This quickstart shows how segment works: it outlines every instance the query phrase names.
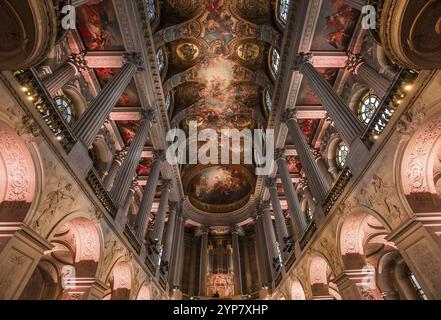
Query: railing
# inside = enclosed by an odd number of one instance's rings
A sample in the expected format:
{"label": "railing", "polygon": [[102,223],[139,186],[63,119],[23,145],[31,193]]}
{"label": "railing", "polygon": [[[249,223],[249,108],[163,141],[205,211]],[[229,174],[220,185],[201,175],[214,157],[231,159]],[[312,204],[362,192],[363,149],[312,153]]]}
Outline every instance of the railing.
{"label": "railing", "polygon": [[348,167],[346,167],[342,172],[331,190],[323,203],[323,207],[325,214],[328,214],[332,208],[335,203],[344,191],[346,186],[349,182],[352,177],[352,173]]}
{"label": "railing", "polygon": [[167,289],[167,281],[164,275],[160,274],[159,279],[159,283],[163,290],[166,291]]}
{"label": "railing", "polygon": [[291,255],[290,255],[285,263],[285,270],[288,271],[295,262],[296,261],[296,257],[294,252],[292,252]]}
{"label": "railing", "polygon": [[106,210],[112,217],[113,218],[115,218],[117,211],[117,207],[110,196],[107,191],[102,184],[100,179],[94,168],[92,168],[89,172],[86,178],[86,180],[90,186],[93,190],[95,194],[102,204]]}
{"label": "railing", "polygon": [[129,224],[126,224],[125,228],[124,229],[124,234],[128,240],[129,242],[138,254],[140,254],[141,248],[141,244],[133,230]]}
{"label": "railing", "polygon": [[419,74],[416,70],[401,69],[396,76],[381,103],[367,127],[362,137],[362,139],[368,147],[372,147],[375,140],[377,140],[388,124],[396,110],[400,107],[404,98],[412,91],[415,81]]}
{"label": "railing", "polygon": [[51,131],[63,147],[66,152],[69,152],[77,141],[73,134],[69,125],[61,114],[54,101],[47,91],[36,71],[32,68],[27,70],[22,70],[14,72],[14,76],[21,86],[21,90],[26,94],[28,100],[32,102]]}
{"label": "railing", "polygon": [[303,236],[300,240],[299,243],[301,250],[303,250],[311,239],[314,234],[317,230],[317,226],[315,222],[313,220],[308,226]]}
{"label": "railing", "polygon": [[151,260],[147,254],[145,261],[145,263],[150,272],[154,275],[156,274],[156,267],[155,265]]}

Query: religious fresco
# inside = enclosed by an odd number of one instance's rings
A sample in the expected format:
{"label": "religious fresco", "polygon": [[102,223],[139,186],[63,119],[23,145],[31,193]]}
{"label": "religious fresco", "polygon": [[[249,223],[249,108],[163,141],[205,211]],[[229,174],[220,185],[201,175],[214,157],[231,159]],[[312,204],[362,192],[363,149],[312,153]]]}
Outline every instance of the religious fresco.
{"label": "religious fresco", "polygon": [[233,30],[236,20],[227,9],[227,7],[224,0],[208,0],[207,7],[208,14],[207,18],[205,22],[205,35],[204,37],[207,42],[210,43],[216,40],[221,40],[227,44],[232,41],[234,37]]}
{"label": "religious fresco", "polygon": [[299,125],[303,132],[308,143],[311,144],[315,135],[316,132],[319,125],[320,120],[316,119],[301,119],[303,120],[299,120]]}
{"label": "religious fresco", "polygon": [[120,133],[123,140],[126,145],[130,145],[133,140],[135,137],[137,129],[138,129],[139,123],[138,121],[118,121],[116,122]]}
{"label": "religious fresco", "polygon": [[124,46],[123,41],[112,0],[93,0],[84,5],[80,6],[77,10],[77,27],[86,49],[89,51],[124,51]]}
{"label": "religious fresco", "polygon": [[229,212],[237,209],[247,202],[254,188],[255,177],[246,167],[238,165],[230,165],[222,166],[218,165],[210,166],[199,165],[185,177],[184,188],[190,199],[193,205],[202,210],[206,210],[209,212]]}
{"label": "religious fresco", "polygon": [[327,0],[323,2],[321,11],[316,28],[316,33],[315,33],[311,48],[312,51],[346,51],[357,22],[360,12],[344,4],[342,0]]}
{"label": "religious fresco", "polygon": [[152,159],[142,158],[140,162],[136,171],[137,175],[140,176],[149,176],[153,162],[153,160]]}
{"label": "religious fresco", "polygon": [[207,297],[217,297],[221,299],[232,297],[234,296],[234,278],[233,274],[209,274],[207,278]]}
{"label": "religious fresco", "polygon": [[[132,80],[127,87],[120,98],[117,104],[117,107],[139,107],[141,103],[139,97],[134,80]],[[108,82],[119,70],[114,68],[99,68],[95,70],[100,86],[103,88]]]}
{"label": "religious fresco", "polygon": [[299,158],[296,156],[290,156],[286,158],[288,169],[291,174],[299,174],[302,168]]}
{"label": "religious fresco", "polygon": [[[297,105],[306,106],[318,106],[322,104],[320,100],[308,82],[304,78],[300,87],[298,96],[297,101]],[[335,82],[338,75],[339,69],[335,68],[317,68],[318,70],[329,83],[333,86]]]}

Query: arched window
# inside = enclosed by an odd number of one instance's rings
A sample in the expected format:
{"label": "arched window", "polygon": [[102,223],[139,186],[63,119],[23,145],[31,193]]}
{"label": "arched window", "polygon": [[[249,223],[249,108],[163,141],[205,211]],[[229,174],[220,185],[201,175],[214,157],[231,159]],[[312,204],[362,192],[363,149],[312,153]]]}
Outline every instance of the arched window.
{"label": "arched window", "polygon": [[146,3],[149,20],[151,22],[155,20],[156,18],[157,13],[156,12],[156,7],[155,0],[145,0],[145,4]]}
{"label": "arched window", "polygon": [[346,166],[349,154],[349,149],[345,143],[344,142],[340,142],[337,147],[336,152],[336,162],[339,168],[342,169]]}
{"label": "arched window", "polygon": [[290,4],[290,0],[280,0],[279,3],[279,9],[278,7],[279,13],[278,11],[279,18],[285,25],[288,19]]}
{"label": "arched window", "polygon": [[279,73],[280,69],[281,58],[280,60],[280,55],[277,49],[275,48],[273,48],[271,52],[271,70],[273,74],[274,78],[275,76],[276,78]]}
{"label": "arched window", "polygon": [[59,96],[55,98],[55,103],[62,116],[68,124],[73,124],[76,120],[75,110],[73,105],[70,99],[65,96]]}
{"label": "arched window", "polygon": [[363,123],[367,125],[372,119],[381,102],[378,96],[374,95],[375,94],[367,93],[362,99],[359,106],[357,113],[359,118]]}
{"label": "arched window", "polygon": [[160,48],[157,53],[156,59],[157,65],[159,69],[159,72],[162,73],[165,67],[165,65],[164,52],[162,48]]}
{"label": "arched window", "polygon": [[265,105],[267,109],[268,113],[270,113],[273,107],[273,103],[271,95],[266,89],[265,92]]}

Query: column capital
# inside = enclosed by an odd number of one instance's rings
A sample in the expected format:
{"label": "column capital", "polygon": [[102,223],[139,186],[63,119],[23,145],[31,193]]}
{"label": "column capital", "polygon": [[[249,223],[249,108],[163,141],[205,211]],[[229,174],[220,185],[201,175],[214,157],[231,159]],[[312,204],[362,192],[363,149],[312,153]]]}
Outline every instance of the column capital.
{"label": "column capital", "polygon": [[360,66],[364,63],[363,56],[360,54],[354,54],[353,52],[349,51],[347,52],[348,58],[348,60],[346,64],[346,69],[350,72],[354,74],[355,74],[359,73],[357,71]]}
{"label": "column capital", "polygon": [[134,192],[135,192],[136,189],[139,185],[139,183],[136,177],[132,182],[130,188],[131,191]]}
{"label": "column capital", "polygon": [[165,190],[171,191],[171,190],[173,187],[173,183],[171,179],[164,179],[163,181],[162,179],[161,190],[163,191],[167,191]]}
{"label": "column capital", "polygon": [[155,162],[156,160],[162,162],[166,160],[166,154],[164,150],[154,150],[153,153],[153,157]]}
{"label": "column capital", "polygon": [[316,160],[320,159],[322,156],[321,152],[319,150],[312,148],[311,147],[311,152],[313,156],[315,159]]}
{"label": "column capital", "polygon": [[141,53],[137,52],[127,52],[123,53],[123,59],[125,63],[129,63],[134,65],[137,67],[138,71],[142,71],[145,69],[144,62],[142,58]]}
{"label": "column capital", "polygon": [[296,110],[292,108],[288,108],[290,109],[286,109],[281,118],[282,122],[286,123],[290,120],[294,120],[297,121],[297,110]]}
{"label": "column capital", "polygon": [[274,178],[267,177],[266,181],[266,185],[269,190],[274,189],[278,190],[277,189],[277,180],[274,176]]}
{"label": "column capital", "polygon": [[69,56],[68,61],[70,63],[77,69],[77,72],[83,71],[87,71],[89,69],[88,66],[87,61],[85,58],[85,57],[87,54],[88,53],[84,50],[78,53],[74,53]]}
{"label": "column capital", "polygon": [[240,226],[236,225],[231,225],[230,228],[232,234],[239,234],[241,230]]}
{"label": "column capital", "polygon": [[200,228],[201,235],[208,235],[210,227],[207,225],[202,225]]}
{"label": "column capital", "polygon": [[115,157],[115,161],[117,161],[121,163],[123,162],[125,157],[126,157],[128,149],[129,148],[125,147],[121,150],[116,152]]}
{"label": "column capital", "polygon": [[275,152],[274,157],[277,162],[279,160],[282,159],[285,161],[286,161],[286,154],[285,156],[286,150],[282,148],[279,148],[275,150]]}
{"label": "column capital", "polygon": [[149,110],[145,110],[141,111],[141,120],[147,120],[154,123],[157,121],[157,114],[156,110],[151,109]]}
{"label": "column capital", "polygon": [[310,53],[300,52],[296,57],[294,63],[294,69],[296,70],[300,69],[301,66],[307,63],[311,63],[312,64],[313,57],[313,53],[308,52]]}

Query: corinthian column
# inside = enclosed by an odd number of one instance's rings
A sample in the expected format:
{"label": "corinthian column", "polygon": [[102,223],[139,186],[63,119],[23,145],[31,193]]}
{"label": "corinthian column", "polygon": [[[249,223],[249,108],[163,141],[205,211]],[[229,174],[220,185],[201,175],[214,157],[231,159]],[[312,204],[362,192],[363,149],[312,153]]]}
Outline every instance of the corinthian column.
{"label": "corinthian column", "polygon": [[348,56],[349,58],[347,64],[347,70],[351,72],[356,78],[373,90],[375,94],[381,98],[385,97],[387,92],[390,85],[390,81],[382,75],[377,72],[376,70],[366,63],[361,55],[348,52]]}
{"label": "corinthian column", "polygon": [[243,293],[242,287],[242,283],[241,262],[240,257],[239,236],[239,227],[234,225],[231,229],[232,233],[232,238],[233,260],[233,267],[235,287],[235,294],[238,295]]}
{"label": "corinthian column", "polygon": [[143,64],[140,54],[136,53],[127,53],[124,55],[125,63],[121,70],[110,80],[99,94],[93,101],[86,111],[82,114],[75,127],[74,132],[78,138],[82,141],[87,148],[90,147],[95,140],[100,129],[132,79],[137,71],[143,70],[142,66]]}
{"label": "corinthian column", "polygon": [[305,218],[301,211],[299,200],[293,184],[291,178],[286,161],[285,156],[285,150],[281,149],[277,149],[275,154],[275,158],[277,163],[282,182],[284,187],[285,195],[288,205],[291,220],[296,232],[295,231],[296,240],[299,240],[307,226]]}
{"label": "corinthian column", "polygon": [[154,154],[155,159],[154,159],[148,180],[147,185],[144,190],[143,198],[142,198],[137,217],[135,226],[137,236],[139,240],[143,240],[145,236],[147,229],[149,218],[150,220],[151,211],[157,186],[162,163],[165,159],[165,155],[164,151],[155,151]]}
{"label": "corinthian column", "polygon": [[[163,234],[166,215],[168,204],[169,197],[173,184],[171,180],[163,180],[161,187],[161,197],[158,209],[155,220],[154,229],[150,238],[149,239],[150,244],[149,253],[151,255],[159,256],[162,243]],[[170,204],[170,210],[176,211],[176,203]],[[157,262],[157,258],[153,261]]]}
{"label": "corinthian column", "polygon": [[72,80],[84,70],[87,70],[87,62],[85,59],[86,52],[84,51],[77,54],[72,54],[65,63],[52,74],[46,77],[43,81],[43,83],[47,90],[50,95],[53,96],[68,83]]}
{"label": "corinthian column", "polygon": [[296,67],[303,75],[319,98],[332,120],[334,121],[336,128],[345,142],[349,146],[362,134],[364,127],[358,119],[353,111],[348,108],[342,99],[338,96],[329,82],[324,79],[322,75],[311,63],[313,57],[311,53],[302,53],[297,56],[296,63]]}
{"label": "corinthian column", "polygon": [[285,221],[285,218],[282,211],[278,194],[276,180],[275,178],[267,178],[267,187],[269,191],[272,206],[276,224],[276,228],[278,239],[279,244],[281,249],[284,253],[292,249],[292,245],[291,241]]}
{"label": "corinthian column", "polygon": [[116,175],[121,167],[122,164],[127,154],[127,149],[125,146],[122,150],[117,152],[113,160],[113,162],[109,171],[104,180],[103,184],[106,190],[109,191],[112,189],[115,179]]}
{"label": "corinthian column", "polygon": [[165,243],[162,256],[161,263],[161,270],[162,270],[164,274],[170,269],[171,265],[170,261],[173,242],[173,236],[175,232],[175,224],[177,211],[177,203],[175,203],[176,205],[171,205],[169,209],[169,212],[167,225],[168,225],[166,234]]}
{"label": "corinthian column", "polygon": [[208,259],[208,227],[204,226],[201,233],[201,242],[200,263],[200,268],[199,289],[199,296],[206,296],[207,286],[207,281]]}
{"label": "corinthian column", "polygon": [[265,240],[268,252],[268,256],[270,263],[271,268],[271,272],[274,280],[275,273],[276,275],[280,269],[282,265],[282,261],[280,260],[277,248],[277,243],[272,222],[270,211],[270,201],[262,201],[259,205],[258,211],[262,221]]}
{"label": "corinthian column", "polygon": [[130,182],[134,176],[140,160],[143,149],[149,133],[151,122],[154,118],[154,112],[151,111],[143,114],[143,118],[137,131],[136,135],[129,148],[126,156],[121,168],[118,172],[115,179],[115,183],[111,192],[111,194],[116,204],[120,205],[130,185]]}
{"label": "corinthian column", "polygon": [[283,119],[288,127],[292,139],[296,148],[302,166],[310,183],[312,193],[316,199],[316,200],[320,202],[325,199],[329,190],[330,186],[327,180],[323,177],[313,154],[298,123],[296,113],[294,110],[290,109],[285,112]]}

